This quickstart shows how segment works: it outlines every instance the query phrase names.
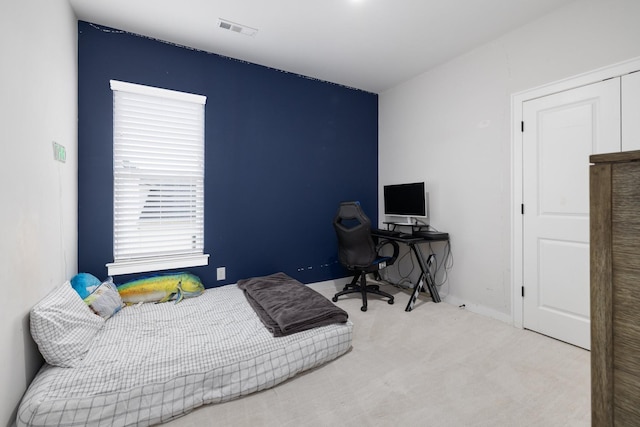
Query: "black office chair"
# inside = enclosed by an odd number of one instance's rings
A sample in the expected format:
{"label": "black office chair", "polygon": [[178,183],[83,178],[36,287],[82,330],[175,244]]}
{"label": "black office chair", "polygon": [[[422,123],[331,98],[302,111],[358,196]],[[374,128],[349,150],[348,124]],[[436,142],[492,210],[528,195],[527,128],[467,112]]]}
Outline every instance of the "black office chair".
{"label": "black office chair", "polygon": [[[380,290],[378,285],[367,285],[366,280],[367,273],[376,272],[394,263],[397,258],[399,250],[398,244],[394,241],[382,240],[375,246],[371,232],[371,222],[361,209],[359,202],[342,202],[333,222],[338,241],[339,262],[349,270],[355,273],[352,282],[346,285],[342,291],[337,293],[332,299],[335,303],[341,295],[353,293],[361,293],[363,305],[360,310],[367,311],[367,293],[372,293],[388,298],[388,304],[394,304],[394,296]],[[393,255],[389,256],[380,255],[381,248],[389,244],[393,246]],[[356,284],[360,278],[360,285]]]}

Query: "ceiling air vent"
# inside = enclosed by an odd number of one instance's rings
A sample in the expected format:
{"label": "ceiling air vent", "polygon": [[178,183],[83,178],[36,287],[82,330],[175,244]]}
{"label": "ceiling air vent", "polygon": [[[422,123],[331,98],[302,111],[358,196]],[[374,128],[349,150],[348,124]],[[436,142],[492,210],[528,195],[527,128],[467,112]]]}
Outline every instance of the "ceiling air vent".
{"label": "ceiling air vent", "polygon": [[218,24],[219,28],[220,28],[249,36],[255,36],[258,31],[257,29],[253,28],[243,25],[239,24],[220,18],[219,19]]}

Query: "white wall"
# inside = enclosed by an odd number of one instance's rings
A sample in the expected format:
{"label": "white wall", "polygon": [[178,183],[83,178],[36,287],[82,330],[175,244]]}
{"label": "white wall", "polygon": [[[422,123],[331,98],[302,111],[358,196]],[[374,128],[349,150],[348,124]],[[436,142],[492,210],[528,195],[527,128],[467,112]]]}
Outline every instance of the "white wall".
{"label": "white wall", "polygon": [[[0,52],[2,56],[0,71],[0,145],[2,152],[0,172],[2,201],[0,212],[0,256],[3,300],[0,318],[0,426],[9,425],[13,420],[18,402],[42,361],[29,333],[28,314],[30,307],[54,287],[72,276],[77,270],[77,28],[75,16],[66,0],[3,0],[0,4]],[[53,161],[52,140],[66,146],[67,156],[65,164]]]}
{"label": "white wall", "polygon": [[441,291],[446,301],[456,304],[465,303],[468,308],[506,321],[511,321],[511,208],[521,202],[511,200],[511,94],[632,58],[640,56],[640,26],[637,21],[640,16],[640,0],[579,0],[563,8],[381,94],[379,119],[380,185],[425,180],[430,194],[430,223],[439,229],[450,233],[455,263],[446,286]]}

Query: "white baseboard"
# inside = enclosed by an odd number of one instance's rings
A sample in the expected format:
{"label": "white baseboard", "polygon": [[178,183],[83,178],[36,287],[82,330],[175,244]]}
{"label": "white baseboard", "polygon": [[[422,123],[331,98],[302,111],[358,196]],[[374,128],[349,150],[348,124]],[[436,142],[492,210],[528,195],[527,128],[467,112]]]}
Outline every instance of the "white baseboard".
{"label": "white baseboard", "polygon": [[331,287],[340,288],[344,287],[345,284],[350,283],[352,276],[330,280],[319,282],[310,283],[307,285],[317,288]]}
{"label": "white baseboard", "polygon": [[446,303],[460,307],[464,304],[464,309],[468,310],[475,313],[498,320],[510,325],[513,325],[513,320],[511,315],[494,310],[485,306],[470,303],[457,298],[454,296],[447,296],[442,300]]}
{"label": "white baseboard", "polygon": [[[482,305],[475,304],[464,301],[454,296],[448,296],[443,298],[442,302],[459,307],[464,304],[464,309],[468,310],[474,313],[482,315],[505,323],[514,326],[513,317],[509,314],[503,313]],[[308,284],[309,285],[316,289],[340,289],[352,280],[352,276],[320,282],[316,282]]]}

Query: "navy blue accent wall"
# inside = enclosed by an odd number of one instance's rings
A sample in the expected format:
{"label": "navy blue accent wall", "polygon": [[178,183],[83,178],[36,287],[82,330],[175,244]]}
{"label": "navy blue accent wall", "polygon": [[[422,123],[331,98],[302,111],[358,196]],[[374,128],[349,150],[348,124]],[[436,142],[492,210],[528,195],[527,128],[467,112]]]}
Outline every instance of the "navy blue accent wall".
{"label": "navy blue accent wall", "polygon": [[[341,200],[359,200],[374,224],[377,220],[378,96],[374,94],[308,78],[87,23],[78,23],[79,99],[78,232],[78,269],[104,279],[107,274],[105,264],[113,261],[112,93],[110,79],[199,94],[207,96],[205,132],[205,253],[211,254],[209,266],[188,269],[202,278],[207,287],[236,282],[240,279],[282,271],[304,283],[333,279],[347,275],[337,263],[337,243],[331,222]],[[226,266],[227,280],[216,282],[216,267]],[[131,277],[117,277],[116,284]]]}

